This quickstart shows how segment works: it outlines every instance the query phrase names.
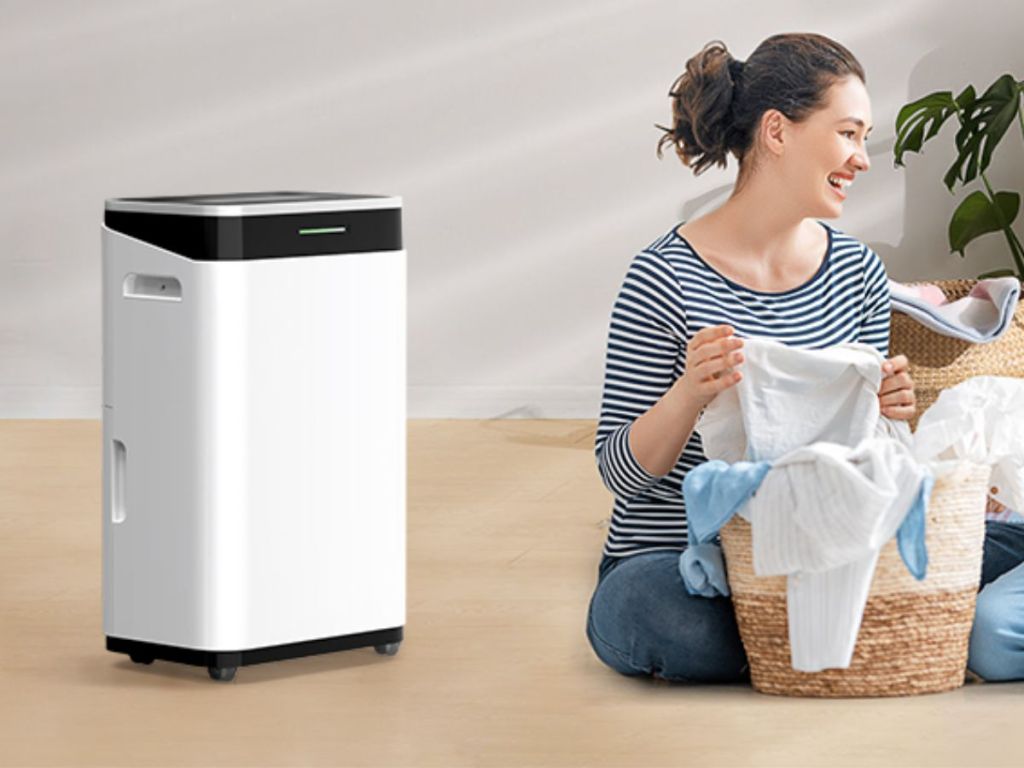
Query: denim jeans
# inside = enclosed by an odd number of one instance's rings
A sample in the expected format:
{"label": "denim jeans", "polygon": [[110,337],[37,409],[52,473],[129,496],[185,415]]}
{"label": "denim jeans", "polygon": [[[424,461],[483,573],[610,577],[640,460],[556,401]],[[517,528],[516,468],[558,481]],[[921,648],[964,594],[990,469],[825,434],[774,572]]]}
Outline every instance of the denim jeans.
{"label": "denim jeans", "polygon": [[[665,550],[618,558],[603,555],[598,571],[598,581],[589,605],[586,633],[597,658],[619,673],[631,676],[658,676],[679,682],[735,682],[749,680],[749,667],[735,621],[731,600],[727,597],[707,598],[688,595],[678,569],[679,551]],[[982,678],[990,681],[1024,679],[1024,524],[987,521],[980,591],[970,641],[968,667]]]}
{"label": "denim jeans", "polygon": [[987,521],[981,584],[970,640],[968,662],[968,668],[987,681],[1024,680],[1024,524],[1017,522]]}
{"label": "denim jeans", "polygon": [[677,682],[732,682],[749,680],[749,668],[736,623],[731,600],[727,597],[704,598],[687,593],[678,568],[680,551],[664,550],[617,558],[604,555],[599,568],[598,584],[590,602],[587,621],[587,636],[598,658],[613,669],[627,676],[657,676]]}

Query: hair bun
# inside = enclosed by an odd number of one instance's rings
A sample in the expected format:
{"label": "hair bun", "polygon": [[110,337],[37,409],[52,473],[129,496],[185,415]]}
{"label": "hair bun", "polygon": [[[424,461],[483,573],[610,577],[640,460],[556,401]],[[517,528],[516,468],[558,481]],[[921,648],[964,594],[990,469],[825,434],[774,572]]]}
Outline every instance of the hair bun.
{"label": "hair bun", "polygon": [[670,128],[657,125],[664,133],[658,144],[659,157],[664,146],[672,146],[681,161],[698,175],[713,164],[725,168],[727,156],[735,141],[729,134],[733,121],[732,111],[738,75],[736,68],[744,65],[732,56],[723,42],[714,39],[687,61],[685,70],[674,82],[669,94],[672,99],[673,124]]}

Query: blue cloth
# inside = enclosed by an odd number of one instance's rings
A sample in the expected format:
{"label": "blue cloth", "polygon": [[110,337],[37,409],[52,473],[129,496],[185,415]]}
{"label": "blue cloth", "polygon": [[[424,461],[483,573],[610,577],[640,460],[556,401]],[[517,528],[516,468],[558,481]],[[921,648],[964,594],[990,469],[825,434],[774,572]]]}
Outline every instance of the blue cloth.
{"label": "blue cloth", "polygon": [[[719,531],[756,492],[772,465],[770,461],[728,463],[720,460],[709,460],[690,471],[683,480],[683,492],[688,521],[691,546],[679,556],[679,569],[689,594],[709,597],[729,594],[726,575],[720,549],[712,541]],[[935,478],[929,473],[924,476],[914,501],[897,531],[897,545],[902,559],[911,574],[918,580],[925,579],[928,559],[925,536],[927,506]]]}
{"label": "blue cloth", "polygon": [[898,529],[896,538],[901,558],[912,575],[918,580],[924,579],[927,571],[928,556],[925,540],[925,523],[927,506],[934,483],[934,477],[929,473],[924,476],[913,504]]}
{"label": "blue cloth", "polygon": [[713,543],[707,542],[690,546],[679,556],[679,570],[689,594],[703,597],[730,596],[722,552],[719,546]]}
{"label": "blue cloth", "polygon": [[758,488],[772,465],[769,461],[748,462],[741,461],[730,464],[721,460],[710,460],[691,470],[683,480],[683,493],[687,514],[689,538],[690,543],[701,544],[712,540],[718,532],[747,501]]}

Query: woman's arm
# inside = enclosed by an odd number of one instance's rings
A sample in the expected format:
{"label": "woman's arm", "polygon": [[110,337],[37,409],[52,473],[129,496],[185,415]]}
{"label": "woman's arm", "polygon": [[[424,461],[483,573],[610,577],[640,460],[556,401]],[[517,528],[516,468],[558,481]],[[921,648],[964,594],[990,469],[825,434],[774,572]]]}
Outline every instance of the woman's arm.
{"label": "woman's arm", "polygon": [[733,335],[733,329],[726,324],[703,329],[693,336],[687,346],[686,371],[654,406],[634,423],[632,431],[633,451],[637,459],[652,474],[664,476],[674,467],[691,436],[701,411],[718,393],[737,383],[742,375],[734,370],[743,360],[741,339]]}
{"label": "woman's arm", "polygon": [[[604,385],[594,449],[598,469],[605,486],[617,497],[628,500],[657,482],[659,477],[641,463],[634,451],[638,442],[630,435],[638,420],[656,408],[655,421],[663,425],[662,414],[679,413],[678,392],[672,393],[681,346],[688,335],[677,276],[671,265],[659,254],[645,251],[634,256],[628,268],[612,310],[605,357]],[[640,449],[646,462],[656,468],[647,449],[646,428],[652,425],[646,421],[641,427]],[[677,423],[674,428],[682,439],[685,424]]]}

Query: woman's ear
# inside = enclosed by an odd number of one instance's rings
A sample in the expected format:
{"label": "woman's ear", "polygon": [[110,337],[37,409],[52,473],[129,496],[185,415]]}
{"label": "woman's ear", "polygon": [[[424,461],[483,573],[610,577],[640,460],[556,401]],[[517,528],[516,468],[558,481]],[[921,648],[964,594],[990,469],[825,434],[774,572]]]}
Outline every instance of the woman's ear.
{"label": "woman's ear", "polygon": [[782,112],[776,109],[768,109],[762,116],[758,138],[764,149],[773,156],[782,156],[785,147],[786,133],[790,122]]}

